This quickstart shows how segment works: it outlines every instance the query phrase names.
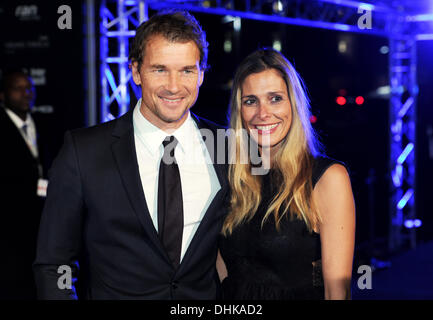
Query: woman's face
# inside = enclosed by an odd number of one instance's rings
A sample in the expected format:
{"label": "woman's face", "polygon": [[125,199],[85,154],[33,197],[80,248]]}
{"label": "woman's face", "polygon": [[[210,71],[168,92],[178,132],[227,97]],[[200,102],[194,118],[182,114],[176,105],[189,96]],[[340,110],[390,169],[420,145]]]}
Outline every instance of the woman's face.
{"label": "woman's face", "polygon": [[288,93],[286,84],[280,73],[275,69],[269,69],[259,73],[255,73],[248,76],[241,85],[241,115],[244,126],[261,148],[270,148],[271,155],[276,152],[287,135],[289,131],[292,119],[292,109]]}

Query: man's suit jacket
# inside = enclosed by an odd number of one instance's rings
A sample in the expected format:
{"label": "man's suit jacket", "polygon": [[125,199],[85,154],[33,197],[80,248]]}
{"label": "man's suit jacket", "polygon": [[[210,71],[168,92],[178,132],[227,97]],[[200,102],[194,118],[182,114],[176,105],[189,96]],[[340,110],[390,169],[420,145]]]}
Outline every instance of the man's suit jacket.
{"label": "man's suit jacket", "polygon": [[[228,189],[226,164],[213,164],[221,187],[212,201],[196,232],[178,269],[174,270],[153,225],[146,203],[140,177],[135,149],[132,110],[116,120],[90,128],[65,133],[65,142],[51,170],[47,198],[41,222],[38,241],[37,256],[34,267],[39,299],[63,299],[76,297],[73,290],[59,290],[57,283],[62,274],[57,272],[60,265],[70,266],[74,271],[79,268],[78,279],[85,283],[81,287],[86,299],[215,299],[219,284],[215,266],[217,251],[217,240],[227,208],[224,203]],[[211,129],[215,134],[219,127],[209,121],[193,116],[199,128]]]}
{"label": "man's suit jacket", "polygon": [[[43,200],[36,195],[37,183],[39,177],[38,160],[34,158],[18,129],[7,114],[3,107],[0,107],[0,146],[1,152],[0,161],[0,250],[2,258],[0,264],[0,299],[36,299],[36,292],[33,278],[32,265],[35,257],[37,233],[43,204]],[[38,141],[39,146],[43,144]]]}

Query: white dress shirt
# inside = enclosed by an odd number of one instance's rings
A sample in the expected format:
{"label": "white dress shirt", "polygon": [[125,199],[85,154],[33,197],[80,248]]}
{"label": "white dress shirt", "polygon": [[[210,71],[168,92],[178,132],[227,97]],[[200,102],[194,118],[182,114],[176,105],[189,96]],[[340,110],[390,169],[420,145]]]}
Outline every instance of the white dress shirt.
{"label": "white dress shirt", "polygon": [[[24,140],[29,148],[34,158],[38,158],[38,151],[36,135],[36,129],[35,124],[30,114],[28,113],[25,122],[17,115],[12,111],[5,107],[4,109],[14,124],[15,124]],[[24,126],[26,126],[26,130],[23,129]]]}
{"label": "white dress shirt", "polygon": [[140,113],[141,98],[137,103],[133,112],[133,120],[135,144],[140,176],[148,209],[155,228],[158,232],[158,221],[157,202],[159,165],[163,154],[163,147],[162,142],[167,136],[174,135],[178,142],[175,151],[175,156],[179,169],[182,187],[184,222],[181,255],[181,261],[193,237],[211,202],[221,187],[205,144],[198,128],[189,112],[186,121],[177,129],[172,134],[168,134],[152,124]]}

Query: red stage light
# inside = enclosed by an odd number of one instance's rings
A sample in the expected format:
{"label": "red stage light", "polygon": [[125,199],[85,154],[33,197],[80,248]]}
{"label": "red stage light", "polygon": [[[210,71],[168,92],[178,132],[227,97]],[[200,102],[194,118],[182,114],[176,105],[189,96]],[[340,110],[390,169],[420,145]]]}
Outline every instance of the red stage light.
{"label": "red stage light", "polygon": [[347,95],[347,90],[345,89],[340,89],[339,88],[338,93],[340,96],[344,96]]}
{"label": "red stage light", "polygon": [[336,99],[337,104],[341,106],[345,105],[346,103],[346,98],[342,96],[338,96]]}
{"label": "red stage light", "polygon": [[361,96],[357,96],[355,100],[356,104],[361,105],[364,103],[364,98]]}
{"label": "red stage light", "polygon": [[313,115],[311,115],[310,118],[310,122],[314,124],[315,123],[317,122],[317,117]]}

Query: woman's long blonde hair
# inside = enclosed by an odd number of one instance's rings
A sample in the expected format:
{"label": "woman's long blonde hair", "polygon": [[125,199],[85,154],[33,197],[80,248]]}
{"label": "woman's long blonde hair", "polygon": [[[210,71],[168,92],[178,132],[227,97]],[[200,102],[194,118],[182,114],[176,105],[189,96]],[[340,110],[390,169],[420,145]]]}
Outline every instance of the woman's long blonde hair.
{"label": "woman's long blonde hair", "polygon": [[257,210],[261,201],[261,176],[251,174],[252,165],[250,160],[247,164],[241,163],[240,158],[245,157],[248,152],[247,142],[242,134],[237,134],[245,129],[241,117],[241,87],[244,81],[250,74],[257,73],[270,69],[278,70],[287,85],[289,98],[292,108],[292,120],[290,130],[273,159],[273,171],[277,172],[281,182],[262,221],[262,225],[271,214],[274,216],[277,230],[283,217],[289,215],[304,220],[309,230],[312,231],[321,221],[320,215],[311,198],[313,188],[311,180],[313,165],[313,158],[318,155],[321,147],[310,121],[310,104],[302,80],[290,62],[281,53],[269,48],[265,48],[256,51],[249,55],[240,65],[235,74],[231,96],[230,107],[230,126],[236,137],[235,141],[236,149],[235,161],[231,161],[229,168],[229,181],[231,188],[230,211],[223,225],[222,233],[226,235],[231,234],[235,227],[252,218]]}

